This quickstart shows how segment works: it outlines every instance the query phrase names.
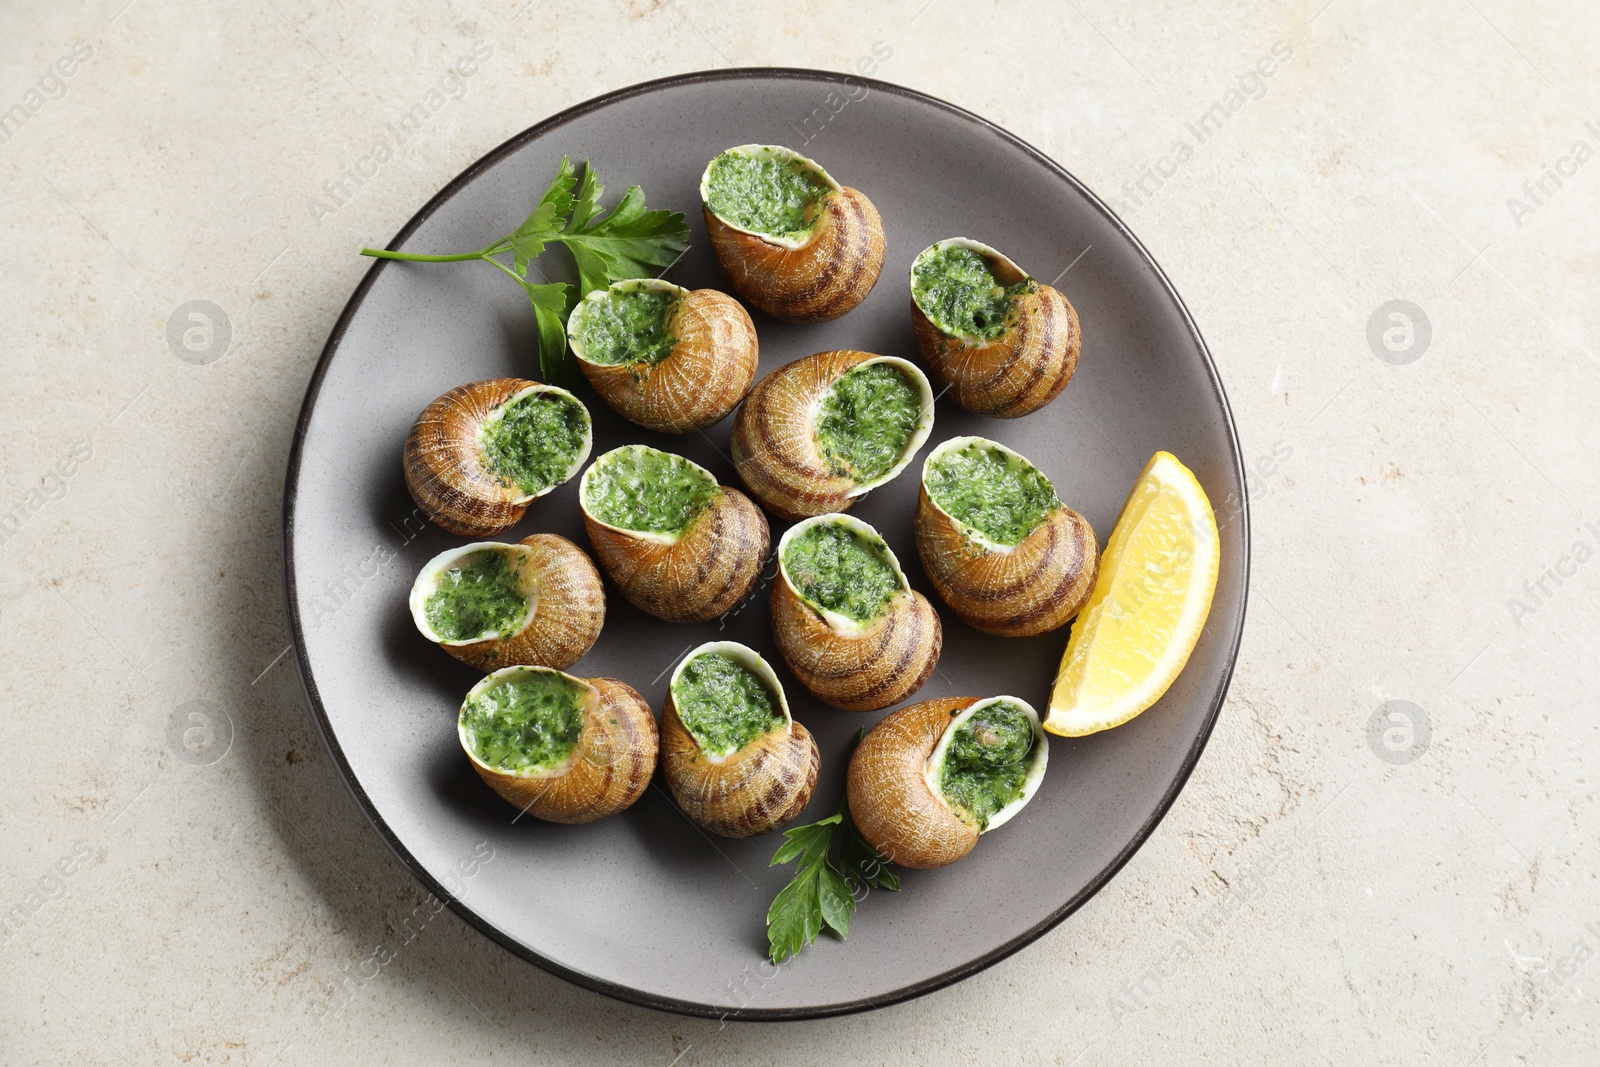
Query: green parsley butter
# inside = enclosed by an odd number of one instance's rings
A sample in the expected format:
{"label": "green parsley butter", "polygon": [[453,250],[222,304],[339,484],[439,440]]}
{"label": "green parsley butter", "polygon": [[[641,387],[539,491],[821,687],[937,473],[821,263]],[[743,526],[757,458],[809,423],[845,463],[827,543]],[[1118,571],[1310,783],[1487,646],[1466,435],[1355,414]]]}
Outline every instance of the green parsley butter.
{"label": "green parsley butter", "polygon": [[904,587],[882,540],[836,522],[821,522],[808,527],[785,544],[781,564],[796,594],[812,605],[863,623],[879,617]]}
{"label": "green parsley butter", "polygon": [[626,446],[603,455],[583,481],[583,504],[592,517],[610,526],[629,531],[680,535],[714,498],[720,487],[708,472],[680,456],[645,446]]}
{"label": "green parsley butter", "polygon": [[706,203],[712,213],[742,230],[773,237],[792,238],[804,235],[816,217],[815,205],[831,190],[821,177],[798,161],[751,155],[731,148],[717,156],[709,166],[705,184]]}
{"label": "green parsley butter", "polygon": [[1032,464],[981,439],[936,455],[929,463],[924,482],[932,500],[950,516],[997,545],[1014,546],[1027,537],[1049,515],[1062,505],[1050,481]]}
{"label": "green parsley butter", "polygon": [[922,396],[917,386],[901,368],[890,363],[861,363],[843,374],[825,394],[819,406],[816,421],[818,441],[825,458],[839,475],[848,475],[860,483],[873,482],[888,473],[903,458],[923,414]]}
{"label": "green parsley butter", "polygon": [[970,814],[982,831],[995,814],[1021,796],[1032,762],[1035,745],[1032,723],[1026,712],[1013,702],[1001,700],[982,708],[959,726],[946,749],[939,779],[940,790],[950,804]]}
{"label": "green parsley butter", "polygon": [[668,357],[677,341],[669,325],[680,294],[659,290],[635,288],[609,288],[586,299],[572,341],[584,360],[598,365],[655,364]]}
{"label": "green parsley butter", "polygon": [[424,601],[423,610],[431,629],[441,640],[453,642],[481,639],[486,635],[508,637],[529,606],[520,585],[520,556],[514,564],[508,553],[487,548],[462,559],[439,575],[434,589]]}
{"label": "green parsley butter", "polygon": [[685,664],[672,683],[673,702],[680,719],[703,753],[714,758],[721,758],[742,748],[757,738],[780,726],[784,720],[775,695],[755,672],[731,656],[719,651],[707,651],[696,655]]}
{"label": "green parsley butter", "polygon": [[912,295],[917,305],[934,326],[947,335],[991,340],[1003,332],[1010,309],[1016,296],[1031,291],[1038,284],[1028,277],[1010,286],[1000,284],[985,258],[971,249],[956,245],[948,245],[919,258],[913,270]]}
{"label": "green parsley butter", "polygon": [[479,441],[490,472],[528,494],[538,494],[563,480],[583,448],[589,432],[589,417],[580,402],[565,393],[541,390],[527,394],[506,406],[501,417],[486,420],[479,432]]}
{"label": "green parsley butter", "polygon": [[517,672],[469,697],[461,712],[460,723],[464,739],[478,760],[492,769],[518,774],[554,769],[569,757],[581,734],[584,702],[588,696],[587,688],[574,679],[554,671],[532,670]]}

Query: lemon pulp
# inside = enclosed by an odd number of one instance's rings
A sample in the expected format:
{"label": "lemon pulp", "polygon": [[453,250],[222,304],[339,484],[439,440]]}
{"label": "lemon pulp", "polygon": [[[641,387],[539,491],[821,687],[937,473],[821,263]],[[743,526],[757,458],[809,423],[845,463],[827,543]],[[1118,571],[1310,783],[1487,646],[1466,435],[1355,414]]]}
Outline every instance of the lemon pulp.
{"label": "lemon pulp", "polygon": [[1162,450],[1152,457],[1126,502],[1103,552],[1099,574],[1088,603],[1074,623],[1055,683],[1044,728],[1061,736],[1082,736],[1125,723],[1158,701],[1183,669],[1203,629],[1217,582],[1220,548],[1214,512],[1196,477],[1174,456]]}

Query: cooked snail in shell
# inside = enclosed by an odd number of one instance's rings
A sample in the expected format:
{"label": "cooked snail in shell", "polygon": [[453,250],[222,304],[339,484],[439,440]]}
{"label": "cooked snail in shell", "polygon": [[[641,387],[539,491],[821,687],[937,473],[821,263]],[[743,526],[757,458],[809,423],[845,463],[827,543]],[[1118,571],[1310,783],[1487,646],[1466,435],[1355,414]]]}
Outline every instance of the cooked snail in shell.
{"label": "cooked snail in shell", "polygon": [[575,475],[589,455],[592,439],[589,411],[567,390],[521,379],[505,378],[479,381],[453,389],[429,404],[417,419],[404,445],[405,482],[414,500],[432,521],[452,533],[468,536],[495,535],[519,522],[530,503]]}
{"label": "cooked snail in shell", "polygon": [[664,433],[686,433],[705,428],[726,416],[746,395],[754,379],[758,358],[757,333],[747,311],[732,297],[711,289],[688,290],[659,279],[638,279],[618,282],[588,294],[571,313],[567,328],[570,345],[587,380],[607,404],[633,423]]}
{"label": "cooked snail in shell", "polygon": [[620,812],[638,800],[650,783],[658,755],[658,734],[652,711],[635,689],[611,678],[578,678],[547,667],[512,666],[490,673],[469,691],[458,717],[458,739],[480,777],[510,804],[541,819],[562,823],[586,823]]}
{"label": "cooked snail in shell", "polygon": [[1098,573],[1098,551],[1094,531],[1086,519],[1062,503],[1046,476],[1019,453],[983,437],[957,437],[938,445],[926,458],[915,521],[916,544],[929,580],[942,600],[964,621],[978,630],[1002,636],[1028,636],[1057,629],[1074,617],[1089,599]]}
{"label": "cooked snail in shell", "polygon": [[605,622],[605,597],[599,574],[587,555],[569,540],[554,534],[534,534],[517,543],[477,542],[442,552],[425,564],[413,585],[408,605],[419,632],[456,658],[485,671],[512,665],[534,665],[564,670],[592,648]]}
{"label": "cooked snail in shell", "polygon": [[674,623],[711,620],[735,607],[758,581],[770,545],[768,525],[760,509],[741,492],[719,484],[710,472],[683,457],[642,445],[627,445],[604,454],[591,465],[580,481],[579,498],[585,526],[600,565],[629,602],[650,614]]}
{"label": "cooked snail in shell", "polygon": [[782,657],[801,683],[819,699],[847,711],[876,711],[904,700],[922,686],[937,663],[943,643],[939,616],[925,597],[911,588],[894,554],[870,525],[845,514],[818,516],[792,526],[779,542],[777,575],[770,597],[775,639]]}
{"label": "cooked snail in shell", "polygon": [[913,704],[888,715],[864,737],[851,759],[847,774],[847,798],[850,815],[863,839],[890,862],[912,868],[936,868],[959,860],[974,848],[980,834],[996,829],[1015,816],[1036,792],[1047,768],[1048,743],[1035,709],[1011,695],[980,699],[969,697],[936,699]]}
{"label": "cooked snail in shell", "polygon": [[911,301],[913,325],[919,348],[933,375],[950,387],[951,398],[971,412],[996,417],[1018,417],[1036,411],[1055,399],[1070,381],[1078,361],[1082,334],[1075,309],[1058,290],[1032,279],[1011,260],[989,246],[964,238],[954,238],[933,244],[918,255],[911,269]]}
{"label": "cooked snail in shell", "polygon": [[740,838],[767,831],[794,819],[806,807],[815,786],[819,763],[818,747],[805,727],[792,719],[780,682],[770,666],[755,651],[735,642],[709,642],[691,651],[673,673],[661,719],[661,765],[672,797],[694,823],[722,836]]}
{"label": "cooked snail in shell", "polygon": [[792,519],[845,510],[859,497],[894,478],[909,462],[931,431],[934,419],[932,390],[920,369],[903,359],[849,349],[815,353],[780,367],[758,382],[741,405],[733,426],[731,449],[733,463],[746,485],[767,508],[783,518]]}
{"label": "cooked snail in shell", "polygon": [[854,189],[841,186],[817,163],[785,147],[750,144],[727,149],[708,163],[699,188],[710,243],[724,272],[743,299],[776,318],[796,322],[818,322],[837,318],[857,306],[873,288],[883,263],[885,245],[881,219],[868,197]]}

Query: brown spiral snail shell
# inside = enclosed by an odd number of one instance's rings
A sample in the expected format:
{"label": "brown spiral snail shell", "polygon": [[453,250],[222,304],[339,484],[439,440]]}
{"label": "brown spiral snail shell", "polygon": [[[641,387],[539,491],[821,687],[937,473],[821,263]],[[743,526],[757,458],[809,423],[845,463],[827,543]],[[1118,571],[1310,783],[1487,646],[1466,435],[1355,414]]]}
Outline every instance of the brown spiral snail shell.
{"label": "brown spiral snail shell", "polygon": [[[870,200],[858,190],[839,185],[818,163],[782,146],[752,144],[732,147],[710,161],[699,186],[709,240],[721,267],[741,298],[773,317],[794,322],[819,322],[834,319],[853,309],[871,292],[881,269],[886,248],[881,218]],[[765,215],[739,194],[738,181],[723,182],[724,173],[750,180],[787,183],[793,193],[783,211]]]}
{"label": "brown spiral snail shell", "polygon": [[969,854],[981,834],[996,829],[1017,814],[1036,792],[1047,767],[1048,741],[1033,707],[1015,697],[1002,696],[979,700],[972,697],[940,698],[910,705],[886,716],[865,736],[851,758],[847,774],[847,798],[850,816],[866,842],[891,863],[919,869],[942,867]]}
{"label": "brown spiral snail shell", "polygon": [[1008,419],[1032,413],[1054,400],[1071,380],[1079,357],[1082,333],[1075,309],[1057,289],[1030,278],[1019,266],[993,248],[966,238],[953,238],[935,243],[918,255],[911,268],[911,313],[919,350],[934,376],[950,387],[950,396],[962,407],[979,414]]}
{"label": "brown spiral snail shell", "polygon": [[763,505],[782,518],[794,519],[847,509],[858,498],[899,474],[926,440],[934,422],[933,392],[921,370],[905,359],[852,350],[832,350],[811,355],[786,364],[758,381],[734,417],[730,456],[742,480]]}
{"label": "brown spiral snail shell", "polygon": [[418,631],[456,658],[485,671],[517,664],[565,669],[586,653],[597,640],[605,621],[605,597],[598,570],[586,554],[568,539],[552,534],[534,534],[517,543],[476,542],[442,552],[425,564],[413,585],[408,604]]}
{"label": "brown spiral snail shell", "polygon": [[774,637],[785,663],[808,690],[824,702],[847,711],[874,711],[905,700],[922,686],[936,666],[942,647],[942,627],[937,613],[923,595],[911,588],[894,554],[871,526],[849,515],[835,514],[813,517],[790,528],[779,542],[777,575],[770,595]]}
{"label": "brown spiral snail shell", "polygon": [[593,463],[580,479],[579,498],[584,524],[600,566],[629,602],[651,615],[672,622],[698,622],[716,618],[739,604],[758,580],[771,543],[765,515],[744,493],[718,484],[713,474],[684,457],[641,445],[627,445],[604,454]]}
{"label": "brown spiral snail shell", "polygon": [[1001,636],[1027,636],[1055,630],[1076,616],[1091,595],[1098,572],[1099,558],[1095,533],[1086,519],[1060,501],[1048,479],[1029,461],[1004,445],[981,437],[956,437],[937,446],[925,460],[915,520],[916,544],[928,578],[940,598],[964,621],[978,630]]}
{"label": "brown spiral snail shell", "polygon": [[[733,298],[712,289],[688,290],[659,279],[639,279],[617,282],[588,294],[572,312],[567,327],[570,346],[586,379],[606,403],[625,418],[648,429],[669,433],[687,433],[705,428],[729,414],[745,396],[754,380],[758,358],[757,334],[747,311]],[[620,316],[629,312],[647,320],[647,327],[631,333]]]}
{"label": "brown spiral snail shell", "polygon": [[417,419],[405,443],[403,457],[405,481],[413,499],[431,520],[450,532],[468,537],[502,533],[520,521],[530,502],[573,477],[587,459],[592,443],[591,420],[581,401],[562,388],[514,378],[477,381],[451,390],[428,405]]}
{"label": "brown spiral snail shell", "polygon": [[[781,684],[771,666],[753,650],[736,642],[710,642],[691,651],[673,673],[661,719],[661,765],[671,795],[694,823],[721,836],[740,838],[770,830],[796,818],[807,804],[815,787],[819,763],[818,747],[805,727],[792,719]],[[731,732],[729,709],[712,706],[720,699],[726,701],[730,690],[766,695],[755,726],[742,723],[739,732]]]}
{"label": "brown spiral snail shell", "polygon": [[559,823],[586,823],[618,813],[636,802],[649,785],[658,757],[658,734],[652,711],[635,689],[611,678],[578,678],[550,668],[514,665],[489,674],[471,689],[458,715],[458,738],[478,775],[508,803],[538,818]]}

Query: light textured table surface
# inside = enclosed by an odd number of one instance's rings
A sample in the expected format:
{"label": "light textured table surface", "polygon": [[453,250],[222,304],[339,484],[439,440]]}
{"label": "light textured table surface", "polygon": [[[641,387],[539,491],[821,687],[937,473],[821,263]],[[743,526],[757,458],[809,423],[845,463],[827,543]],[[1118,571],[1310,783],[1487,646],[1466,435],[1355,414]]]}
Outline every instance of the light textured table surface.
{"label": "light textured table surface", "polygon": [[[978,4],[921,0],[876,4],[606,3],[106,0],[9,6],[0,42],[0,507],[0,740],[11,767],[0,783],[0,1059],[13,1064],[462,1062],[695,1064],[862,1063],[1592,1063],[1599,1040],[1595,654],[1600,537],[1594,433],[1600,397],[1600,162],[1600,22],[1586,5],[1486,0]],[[623,1006],[544,975],[443,912],[412,935],[403,926],[425,895],[370,829],[337,777],[302,702],[281,602],[280,501],[293,418],[333,320],[368,265],[353,249],[388,237],[449,178],[516,131],[595,94],[658,76],[722,65],[851,68],[878,43],[883,78],[943,97],[1002,124],[1058,160],[1118,209],[1172,278],[1209,341],[1236,414],[1255,496],[1251,612],[1230,698],[1197,773],[1153,838],[1094,901],[1031,947],[959,986],[873,1014],[799,1025],[718,1025]],[[232,733],[220,759],[201,765],[180,737],[196,702]],[[428,115],[400,141],[390,124],[419,101]],[[334,1012],[329,995],[354,974],[356,995]],[[476,49],[482,62],[466,79],[445,72]],[[363,164],[383,139],[394,158]]]}

